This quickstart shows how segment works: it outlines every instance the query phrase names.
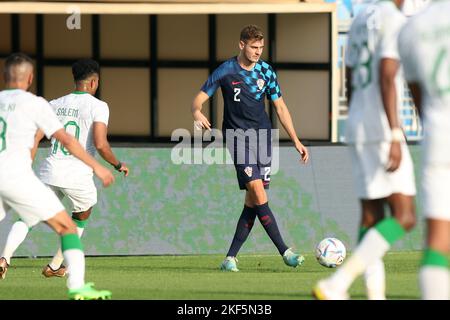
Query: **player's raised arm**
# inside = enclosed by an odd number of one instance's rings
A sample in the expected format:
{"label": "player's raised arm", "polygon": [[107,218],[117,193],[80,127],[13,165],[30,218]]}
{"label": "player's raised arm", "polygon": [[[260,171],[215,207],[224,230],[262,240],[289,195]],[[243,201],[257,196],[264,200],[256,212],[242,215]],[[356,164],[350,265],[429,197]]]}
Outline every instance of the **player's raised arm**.
{"label": "player's raised arm", "polygon": [[94,134],[94,144],[101,157],[115,168],[118,172],[123,172],[126,177],[129,173],[129,169],[126,164],[119,161],[114,154],[107,139],[107,127],[105,123],[101,122],[94,122],[93,128]]}
{"label": "player's raised arm", "polygon": [[193,115],[194,121],[196,128],[202,128],[206,129],[211,130],[211,125],[205,115],[201,112],[203,104],[204,103],[209,99],[209,97],[205,92],[201,91],[195,96],[195,97],[192,103],[192,108],[191,110]]}
{"label": "player's raised arm", "polygon": [[309,158],[309,153],[306,147],[302,144],[298,138],[295,130],[293,124],[291,116],[289,111],[282,97],[281,97],[273,101],[279,120],[291,139],[294,143],[296,150],[301,154],[301,158],[304,163],[308,163],[307,162]]}
{"label": "player's raised arm", "polygon": [[114,178],[113,174],[99,163],[90,155],[86,152],[80,144],[73,136],[69,134],[63,129],[60,129],[53,133],[52,137],[60,141],[61,144],[74,156],[82,161],[87,165],[92,168],[95,174],[102,182],[105,188],[114,182]]}

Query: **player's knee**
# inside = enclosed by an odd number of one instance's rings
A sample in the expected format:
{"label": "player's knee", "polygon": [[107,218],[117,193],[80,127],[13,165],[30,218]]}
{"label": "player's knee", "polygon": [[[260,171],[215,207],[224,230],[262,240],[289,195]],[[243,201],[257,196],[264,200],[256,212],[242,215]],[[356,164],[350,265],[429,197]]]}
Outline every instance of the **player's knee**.
{"label": "player's knee", "polygon": [[370,228],[374,226],[384,218],[384,214],[363,214],[361,226],[362,225],[363,227]]}
{"label": "player's knee", "polygon": [[267,198],[265,194],[261,194],[255,197],[255,205],[262,205],[266,203],[267,202]]}
{"label": "player's knee", "polygon": [[247,184],[247,188],[251,194],[252,195],[251,197],[255,205],[261,205],[267,202],[267,196],[263,186],[261,180],[255,180],[253,181],[252,181]]}
{"label": "player's knee", "polygon": [[81,221],[87,220],[90,216],[91,212],[91,208],[86,211],[82,212],[73,212],[72,215],[72,219],[73,219]]}
{"label": "player's knee", "polygon": [[77,233],[77,229],[75,224],[72,220],[68,219],[66,220],[68,221],[61,221],[55,226],[55,230],[60,236],[71,233]]}
{"label": "player's knee", "polygon": [[396,218],[400,224],[406,231],[410,231],[416,224],[416,216],[414,212],[415,211],[403,211],[403,212],[396,215]]}
{"label": "player's knee", "polygon": [[450,245],[447,241],[443,241],[442,237],[438,234],[429,233],[427,238],[427,242],[426,244],[428,248],[445,254],[449,254],[450,252]]}
{"label": "player's knee", "polygon": [[68,234],[77,234],[77,229],[75,223],[71,223],[69,224],[63,225],[63,227],[61,231],[61,235]]}

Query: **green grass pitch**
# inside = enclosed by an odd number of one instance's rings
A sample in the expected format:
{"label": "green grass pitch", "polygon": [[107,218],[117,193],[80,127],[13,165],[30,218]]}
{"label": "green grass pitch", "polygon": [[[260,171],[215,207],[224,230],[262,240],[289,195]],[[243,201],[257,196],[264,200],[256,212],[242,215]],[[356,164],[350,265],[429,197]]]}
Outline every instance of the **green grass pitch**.
{"label": "green grass pitch", "polygon": [[[236,273],[223,272],[218,268],[223,258],[221,255],[200,255],[196,256],[145,256],[123,257],[88,257],[86,261],[86,280],[95,283],[97,288],[112,290],[113,299],[128,300],[166,299],[197,300],[250,300],[261,299],[272,300],[311,299],[311,289],[316,281],[331,274],[335,270],[323,267],[317,263],[313,255],[305,255],[306,261],[301,267],[295,269],[285,266],[280,256],[270,255],[242,255],[238,257],[240,272]],[[66,299],[65,278],[44,278],[40,273],[43,266],[48,263],[49,258],[16,258],[9,269],[5,280],[0,280],[0,300],[23,299],[29,300],[38,299]],[[419,299],[418,274],[421,252],[391,252],[385,258],[388,299]],[[362,280],[360,277],[354,284],[350,291],[352,299],[366,299]]]}

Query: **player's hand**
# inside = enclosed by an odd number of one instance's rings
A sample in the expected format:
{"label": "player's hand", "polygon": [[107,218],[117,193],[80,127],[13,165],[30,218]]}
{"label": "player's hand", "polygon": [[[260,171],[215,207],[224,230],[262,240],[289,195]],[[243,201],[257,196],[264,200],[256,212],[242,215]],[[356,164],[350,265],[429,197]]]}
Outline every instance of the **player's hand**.
{"label": "player's hand", "polygon": [[123,172],[125,177],[127,177],[129,173],[129,169],[126,165],[126,164],[121,162],[121,166],[118,170],[119,172]]}
{"label": "player's hand", "polygon": [[386,171],[391,172],[393,172],[399,168],[402,156],[401,149],[401,143],[397,141],[398,142],[392,142],[390,148],[389,154],[389,158],[386,167]]}
{"label": "player's hand", "polygon": [[193,113],[194,121],[194,125],[195,129],[207,129],[211,131],[211,125],[207,118],[200,112],[202,111],[197,111]]}
{"label": "player's hand", "polygon": [[94,168],[94,172],[97,177],[102,181],[104,187],[107,187],[113,183],[115,179],[111,171],[104,167],[100,165],[99,165]]}
{"label": "player's hand", "polygon": [[295,145],[296,150],[300,153],[301,157],[301,159],[304,163],[308,163],[307,162],[309,158],[309,154],[308,149],[300,142]]}

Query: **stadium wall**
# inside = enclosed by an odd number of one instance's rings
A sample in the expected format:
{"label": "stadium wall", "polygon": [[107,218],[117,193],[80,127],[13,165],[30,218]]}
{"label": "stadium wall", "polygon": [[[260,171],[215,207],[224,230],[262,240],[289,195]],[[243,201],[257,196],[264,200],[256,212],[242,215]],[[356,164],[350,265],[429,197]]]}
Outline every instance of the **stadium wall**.
{"label": "stadium wall", "polygon": [[[301,128],[301,138],[318,141],[337,141],[338,92],[337,61],[337,30],[336,5],[324,3],[301,3],[293,0],[273,1],[261,5],[258,0],[239,1],[234,0],[230,3],[143,3],[121,4],[119,0],[109,4],[104,1],[62,2],[0,2],[0,74],[6,57],[12,52],[21,51],[30,55],[36,66],[35,80],[30,91],[49,100],[65,95],[73,89],[71,65],[78,58],[93,58],[101,64],[100,87],[95,96],[108,103],[111,113],[108,131],[112,142],[169,142],[172,131],[178,128],[185,128],[193,132],[192,118],[189,105],[210,73],[222,63],[238,53],[239,33],[245,24],[258,24],[265,34],[265,48],[261,59],[268,61],[277,72],[283,96],[288,105],[296,128]],[[220,90],[204,106],[203,111],[214,127],[221,129],[223,106]],[[275,110],[267,104],[267,111],[274,127],[280,127],[280,139],[289,140],[289,136],[278,122]],[[0,76],[0,89],[4,86]]]}
{"label": "stadium wall", "polygon": [[[174,165],[171,160],[172,148],[114,148],[118,158],[128,163],[132,173],[127,179],[116,174],[116,183],[108,189],[99,188],[98,201],[83,236],[83,242],[87,255],[147,255],[170,254],[225,254],[234,233],[236,220],[241,213],[244,194],[238,188],[233,165],[215,165]],[[286,242],[302,252],[312,253],[316,243],[324,237],[331,236],[341,239],[350,250],[354,247],[359,223],[359,206],[353,187],[350,158],[344,145],[310,146],[311,160],[307,165],[300,164],[295,149],[290,147],[280,147],[280,168],[278,173],[272,176],[269,194],[269,201]],[[18,256],[45,256],[53,254],[58,244],[58,239],[48,227],[42,224],[34,228],[17,252]],[[277,253],[275,248],[258,222],[243,248],[241,253]],[[418,204],[419,223],[415,230],[395,246],[394,250],[414,250],[422,248],[423,222]],[[4,245],[10,226],[18,217],[14,214],[8,214],[6,220],[0,223],[0,248]],[[419,147],[414,145],[410,147],[417,170],[419,159]],[[38,153],[36,166],[42,161],[48,149],[42,147]]]}

